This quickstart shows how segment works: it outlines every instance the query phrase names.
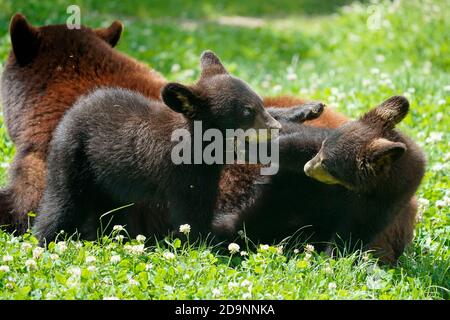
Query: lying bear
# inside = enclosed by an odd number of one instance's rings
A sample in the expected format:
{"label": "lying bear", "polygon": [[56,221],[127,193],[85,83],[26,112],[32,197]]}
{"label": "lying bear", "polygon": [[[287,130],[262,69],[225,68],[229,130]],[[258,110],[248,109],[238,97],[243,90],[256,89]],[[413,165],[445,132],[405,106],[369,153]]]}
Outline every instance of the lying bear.
{"label": "lying bear", "polygon": [[[404,97],[392,97],[357,120],[348,123],[336,129],[321,128],[283,123],[283,134],[280,138],[280,172],[263,185],[254,183],[261,177],[250,167],[240,167],[242,179],[228,181],[228,194],[218,204],[218,212],[214,224],[217,233],[225,233],[233,240],[239,230],[245,229],[248,237],[254,241],[268,242],[281,241],[297,232],[298,237],[292,240],[313,242],[319,250],[330,251],[337,244],[339,248],[367,248],[381,232],[391,225],[396,218],[403,215],[406,210],[410,210],[410,201],[417,189],[424,174],[425,161],[423,153],[415,143],[393,128],[408,114],[409,102]],[[393,252],[380,252],[387,262],[394,262],[403,249]],[[247,199],[238,206],[234,195]],[[241,194],[236,194],[235,189],[241,190]]]}
{"label": "lying bear", "polygon": [[85,94],[100,86],[113,86],[136,90],[148,98],[159,99],[161,87],[167,83],[161,76],[143,64],[113,49],[120,37],[122,30],[122,23],[115,21],[109,28],[92,29],[85,27],[71,30],[65,25],[55,25],[39,27],[31,26],[22,15],[17,14],[11,19],[10,30],[12,49],[3,71],[1,82],[2,105],[8,132],[16,147],[16,153],[9,174],[8,186],[0,191],[0,225],[9,225],[9,230],[17,230],[20,234],[28,228],[28,211],[36,212],[45,184],[46,162],[48,148],[53,132],[63,115],[81,95]]}

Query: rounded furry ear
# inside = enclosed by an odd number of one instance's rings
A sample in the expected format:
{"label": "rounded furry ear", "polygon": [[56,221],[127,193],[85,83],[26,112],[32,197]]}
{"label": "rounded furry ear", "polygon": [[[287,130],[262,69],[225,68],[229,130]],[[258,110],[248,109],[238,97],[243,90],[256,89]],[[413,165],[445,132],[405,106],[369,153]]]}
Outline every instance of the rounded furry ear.
{"label": "rounded furry ear", "polygon": [[119,21],[115,21],[107,28],[99,28],[94,30],[98,36],[107,42],[112,46],[110,47],[115,47],[119,40],[121,36],[121,34],[123,30],[123,24]]}
{"label": "rounded furry ear", "polygon": [[200,61],[202,73],[201,71],[201,77],[206,77],[219,74],[226,74],[228,73],[218,57],[211,51],[210,50],[206,50],[201,54]]}
{"label": "rounded furry ear", "polygon": [[409,110],[409,101],[405,97],[401,96],[393,96],[375,108],[368,112],[363,116],[362,120],[368,123],[378,122],[382,122],[386,127],[390,128],[394,128],[396,124],[403,120],[407,114]]}
{"label": "rounded furry ear", "polygon": [[38,29],[29,24],[24,16],[20,13],[16,13],[12,18],[10,24],[10,34],[13,51],[15,57],[17,61],[20,65],[25,65],[32,61],[36,56],[38,52],[40,40],[39,39],[39,33]]}
{"label": "rounded furry ear", "polygon": [[162,99],[165,104],[169,107],[176,112],[184,114],[186,117],[191,118],[195,117],[198,108],[200,103],[200,100],[190,88],[181,84],[175,83],[169,83],[162,89],[161,94]]}
{"label": "rounded furry ear", "polygon": [[372,165],[378,168],[386,167],[395,161],[402,156],[407,149],[406,145],[401,142],[395,142],[388,140],[384,138],[379,138],[374,140],[369,144],[367,152],[369,153],[369,160]]}

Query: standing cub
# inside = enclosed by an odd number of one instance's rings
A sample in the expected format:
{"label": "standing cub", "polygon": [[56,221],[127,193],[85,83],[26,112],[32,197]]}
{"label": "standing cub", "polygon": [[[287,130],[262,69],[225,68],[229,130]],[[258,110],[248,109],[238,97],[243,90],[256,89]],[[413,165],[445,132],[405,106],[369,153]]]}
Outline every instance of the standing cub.
{"label": "standing cub", "polygon": [[223,132],[227,129],[278,129],[282,126],[264,109],[263,100],[242,81],[228,74],[218,58],[211,52],[207,51],[201,55],[202,74],[198,82],[191,87],[171,82],[164,87],[161,94],[164,102],[149,100],[137,93],[122,89],[101,89],[79,100],[63,119],[55,132],[49,151],[47,185],[35,224],[35,230],[41,240],[51,241],[61,229],[71,234],[78,230],[83,238],[91,239],[96,237],[100,215],[112,209],[135,202],[168,204],[172,228],[184,223],[191,223],[193,235],[209,230],[217,196],[222,164],[183,164],[175,165],[171,160],[171,152],[175,143],[170,139],[174,130],[183,129],[194,136],[194,121],[202,121],[202,129],[216,128]]}

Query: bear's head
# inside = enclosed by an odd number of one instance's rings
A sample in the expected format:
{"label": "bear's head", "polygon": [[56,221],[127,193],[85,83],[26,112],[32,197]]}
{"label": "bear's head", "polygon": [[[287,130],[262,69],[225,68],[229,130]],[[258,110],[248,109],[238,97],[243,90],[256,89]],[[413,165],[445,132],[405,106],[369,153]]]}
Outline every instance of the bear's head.
{"label": "bear's head", "polygon": [[253,91],[245,82],[229,74],[217,56],[212,51],[204,51],[200,57],[201,67],[201,75],[197,83],[192,86],[187,86],[177,83],[169,83],[162,90],[162,98],[165,104],[175,111],[181,113],[189,119],[203,121],[208,123],[210,127],[214,127],[222,130],[227,129],[281,129],[281,124],[276,120],[265,110],[263,102],[260,96]]}
{"label": "bear's head", "polygon": [[[304,170],[306,175],[321,182],[329,184],[338,184],[358,193],[366,193],[381,187],[386,178],[390,176],[393,167],[404,155],[407,150],[407,141],[393,128],[407,115],[409,108],[409,102],[405,97],[395,96],[387,100],[377,107],[369,111],[359,119],[345,124],[334,131],[328,138],[324,140],[320,149],[316,156],[304,165]],[[409,169],[404,168],[404,173]]]}
{"label": "bear's head", "polygon": [[51,61],[64,61],[68,58],[76,58],[76,56],[83,55],[82,51],[89,47],[89,43],[98,45],[102,43],[109,46],[114,47],[120,38],[123,27],[119,21],[115,21],[107,28],[92,29],[82,26],[78,29],[69,29],[67,25],[53,25],[37,27],[31,25],[22,14],[18,13],[12,17],[10,25],[10,34],[12,46],[12,55],[19,66],[24,66],[29,64],[38,57],[42,57]]}

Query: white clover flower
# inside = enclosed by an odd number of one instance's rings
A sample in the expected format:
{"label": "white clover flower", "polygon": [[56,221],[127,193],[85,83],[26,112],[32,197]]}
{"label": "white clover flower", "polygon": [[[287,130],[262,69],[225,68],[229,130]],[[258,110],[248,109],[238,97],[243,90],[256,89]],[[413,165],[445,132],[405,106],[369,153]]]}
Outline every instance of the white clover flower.
{"label": "white clover flower", "polygon": [[67,245],[65,241],[61,241],[61,242],[56,243],[55,247],[55,251],[59,253],[60,254],[67,250]]}
{"label": "white clover flower", "polygon": [[444,91],[450,91],[450,85],[446,85],[445,87],[444,85],[444,89],[443,87]]}
{"label": "white clover flower", "polygon": [[87,270],[92,273],[97,271],[97,267],[95,266],[91,266],[93,265],[89,266],[88,266]]}
{"label": "white clover flower", "polygon": [[136,280],[132,278],[129,278],[129,284],[132,286],[138,286],[139,284],[140,283]]}
{"label": "white clover flower", "polygon": [[309,244],[308,243],[305,247],[305,251],[308,252],[314,252],[315,249],[313,245]]}
{"label": "white clover flower", "polygon": [[444,133],[442,132],[431,132],[428,137],[425,141],[427,143],[433,143],[442,141]]}
{"label": "white clover flower", "polygon": [[333,273],[333,269],[330,267],[328,266],[324,268],[323,271],[327,274],[331,274]]}
{"label": "white clover flower", "polygon": [[37,248],[33,249],[33,253],[32,251],[33,257],[35,259],[39,259],[44,251],[45,251],[44,248],[40,247],[35,247]]}
{"label": "white clover flower", "polygon": [[297,249],[295,249],[293,250],[294,254],[298,254],[299,252],[299,250]]}
{"label": "white clover flower", "polygon": [[245,234],[243,230],[239,230],[238,232],[238,236],[241,238],[245,238]]}
{"label": "white clover flower", "polygon": [[13,256],[9,255],[5,255],[4,257],[3,255],[2,261],[5,262],[12,262],[14,260]]}
{"label": "white clover flower", "polygon": [[430,202],[428,199],[424,198],[423,199],[422,197],[418,199],[418,202],[420,206],[425,207],[429,206]]}
{"label": "white clover flower", "polygon": [[171,260],[175,259],[175,255],[171,252],[165,252],[164,251],[163,256],[166,260]]}
{"label": "white clover flower", "polygon": [[241,287],[247,287],[251,286],[251,282],[248,280],[246,279],[241,282]]}
{"label": "white clover flower", "polygon": [[267,80],[263,80],[261,83],[261,87],[265,89],[269,88],[270,86],[270,81]]}
{"label": "white clover flower", "polygon": [[191,226],[188,224],[182,224],[184,225],[180,225],[179,229],[179,233],[180,232],[186,235],[190,233],[191,229]]}
{"label": "white clover flower", "polygon": [[371,68],[370,70],[370,74],[371,73],[375,75],[380,73],[380,70],[377,68]]}
{"label": "white clover flower", "polygon": [[[440,122],[443,118],[444,116],[445,115],[441,112],[438,112],[435,117],[436,119],[436,121]],[[445,104],[445,100],[444,103],[442,104]]]}
{"label": "white clover flower", "polygon": [[51,254],[50,257],[50,259],[54,261],[59,259],[59,255],[57,254]]}
{"label": "white clover flower", "polygon": [[446,164],[440,163],[436,163],[436,164],[432,166],[431,170],[434,171],[441,171],[445,169],[446,168]]}
{"label": "white clover flower", "polygon": [[139,242],[145,242],[146,238],[144,235],[137,235],[136,240]]}
{"label": "white clover flower", "polygon": [[109,297],[104,297],[103,300],[121,300],[117,297],[113,296],[107,296]]}
{"label": "white clover flower", "polygon": [[23,251],[27,251],[32,248],[32,245],[30,243],[24,242],[23,244],[22,242],[21,248]]}
{"label": "white clover flower", "polygon": [[174,73],[175,73],[181,70],[181,66],[178,64],[173,64],[171,67],[171,72]]}
{"label": "white clover flower", "polygon": [[306,251],[304,258],[305,261],[307,261],[311,259],[312,255],[311,253],[307,252]]}
{"label": "white clover flower", "polygon": [[248,256],[248,252],[244,251],[241,251],[240,254],[242,256]]}
{"label": "white clover flower", "polygon": [[248,293],[244,293],[242,296],[242,299],[251,299],[252,298],[252,294],[250,292],[246,292]]}
{"label": "white clover flower", "polygon": [[288,73],[287,76],[287,80],[292,81],[298,80],[297,79],[297,75],[294,73]]}
{"label": "white clover flower", "polygon": [[68,269],[68,271],[72,276],[76,276],[77,277],[81,276],[81,269],[78,267],[72,267]]}
{"label": "white clover flower", "polygon": [[150,264],[146,264],[145,268],[147,272],[148,271],[150,270],[153,269],[153,267],[154,267],[152,263],[148,263]]}
{"label": "white clover flower", "polygon": [[233,254],[239,252],[240,248],[241,247],[237,244],[235,243],[231,243],[228,245],[228,249],[232,255]]}
{"label": "white clover flower", "polygon": [[116,237],[115,235],[115,240],[119,242],[122,242],[123,241],[125,237],[122,235],[117,235]]}
{"label": "white clover flower", "polygon": [[277,254],[282,255],[283,253],[283,246],[277,246],[276,249]]}
{"label": "white clover flower", "polygon": [[6,273],[10,271],[10,270],[9,266],[5,265],[0,265],[0,272]]}
{"label": "white clover flower", "polygon": [[299,92],[301,96],[302,95],[307,95],[309,92],[308,88],[301,88]]}
{"label": "white clover flower", "polygon": [[110,262],[115,264],[116,263],[120,262],[121,261],[121,257],[118,255],[112,255],[110,259]]}
{"label": "white clover flower", "polygon": [[138,245],[125,245],[124,247],[125,251],[126,251],[132,254],[140,254],[144,253],[145,249],[145,248],[144,244],[140,244]]}
{"label": "white clover flower", "polygon": [[385,61],[385,56],[380,54],[379,54],[375,56],[375,60],[377,63],[381,63]]}
{"label": "white clover flower", "polygon": [[268,245],[262,245],[261,243],[260,248],[261,251],[265,251],[269,250],[270,246]]}
{"label": "white clover flower", "polygon": [[80,241],[78,241],[74,243],[74,247],[78,249],[82,247],[83,247],[83,243]]}
{"label": "white clover flower", "polygon": [[331,292],[332,291],[336,289],[337,287],[336,283],[332,282],[330,284],[329,282],[328,288]]}
{"label": "white clover flower", "polygon": [[213,290],[212,288],[212,293],[214,297],[217,297],[221,295],[221,290],[216,288],[214,288]]}
{"label": "white clover flower", "polygon": [[27,267],[30,269],[35,269],[37,268],[37,264],[35,260],[31,259],[27,259],[29,260],[26,260],[25,265]]}
{"label": "white clover flower", "polygon": [[115,231],[119,232],[124,230],[124,227],[121,225],[114,225],[113,230],[114,231]]}
{"label": "white clover flower", "polygon": [[13,237],[7,242],[11,244],[16,244],[20,242],[19,238],[17,237]]}
{"label": "white clover flower", "polygon": [[228,285],[228,289],[231,291],[239,286],[239,284],[235,282],[230,282]]}
{"label": "white clover flower", "polygon": [[86,259],[86,263],[89,264],[95,263],[97,259],[95,258],[97,257],[91,256],[87,256]]}
{"label": "white clover flower", "polygon": [[279,84],[278,84],[274,86],[273,89],[274,92],[278,92],[282,90],[282,86]]}

